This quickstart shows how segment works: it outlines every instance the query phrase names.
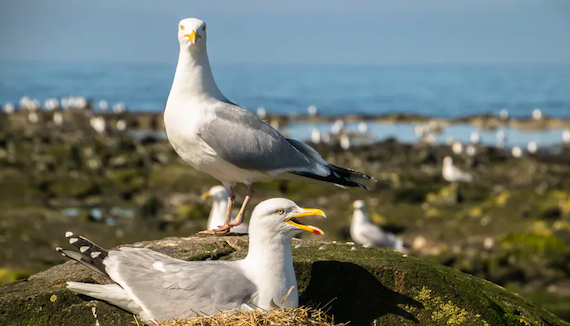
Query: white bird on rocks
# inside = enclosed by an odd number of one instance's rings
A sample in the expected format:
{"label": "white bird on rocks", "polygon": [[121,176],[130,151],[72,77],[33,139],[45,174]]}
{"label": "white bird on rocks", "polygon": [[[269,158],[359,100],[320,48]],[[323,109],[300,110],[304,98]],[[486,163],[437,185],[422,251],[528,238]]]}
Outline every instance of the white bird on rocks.
{"label": "white bird on rocks", "polygon": [[507,120],[509,118],[509,114],[506,108],[502,108],[499,112],[499,117],[503,120]]}
{"label": "white bird on rocks", "polygon": [[320,131],[316,128],[312,128],[311,133],[311,142],[315,144],[320,144],[321,140],[321,135]]}
{"label": "white bird on rocks", "polygon": [[463,147],[462,143],[458,141],[454,141],[451,148],[452,148],[453,153],[457,155],[461,154],[463,151]]}
{"label": "white bird on rocks", "polygon": [[105,133],[106,129],[106,122],[104,117],[100,116],[95,116],[97,117],[91,117],[90,120],[90,124],[93,129],[98,133],[100,134]]}
{"label": "white bird on rocks", "polygon": [[4,113],[9,114],[11,114],[15,112],[15,108],[13,104],[9,102],[8,102],[4,104],[3,108],[2,108]]}
{"label": "white bird on rocks", "polygon": [[34,124],[38,123],[39,119],[39,118],[38,114],[34,111],[28,113],[28,121],[33,124]]}
{"label": "white bird on rocks", "polygon": [[522,155],[522,151],[520,147],[516,146],[514,146],[511,150],[511,152],[512,156],[516,158],[520,158]]}
{"label": "white bird on rocks", "polygon": [[118,113],[122,113],[126,111],[127,109],[127,108],[126,104],[122,102],[119,102],[113,105],[113,112]]}
{"label": "white bird on rocks", "polygon": [[503,147],[505,143],[506,137],[506,136],[504,132],[505,131],[499,130],[496,134],[497,143],[498,147]]}
{"label": "white bird on rocks", "polygon": [[565,144],[569,144],[570,142],[570,129],[564,129],[562,133],[562,142]]}
{"label": "white bird on rocks", "polygon": [[29,105],[32,103],[32,99],[27,96],[23,96],[19,101],[19,105],[22,109],[26,109],[27,110]]}
{"label": "white bird on rocks", "polygon": [[448,156],[443,159],[442,175],[445,180],[449,182],[455,183],[462,182],[470,183],[473,179],[472,175],[468,173],[461,170],[455,166],[454,167],[453,161],[451,157]]}
{"label": "white bird on rocks", "polygon": [[319,113],[317,107],[314,105],[310,105],[307,109],[309,116],[313,117],[318,116]]}
{"label": "white bird on rocks", "polygon": [[268,124],[250,112],[229,101],[217,87],[212,74],[206,49],[207,36],[205,23],[199,19],[189,18],[181,21],[178,25],[178,38],[180,46],[179,60],[164,114],[165,127],[168,139],[179,156],[193,167],[218,179],[228,190],[228,205],[232,207],[235,197],[233,187],[237,182],[246,184],[247,190],[243,204],[234,221],[230,223],[230,214],[226,215],[226,224],[216,232],[227,232],[231,226],[239,225],[242,221],[248,204],[253,194],[253,183],[259,181],[268,181],[276,179],[304,179],[308,178],[343,186],[366,188],[361,182],[376,180],[361,173],[336,166],[325,161],[314,149],[302,142],[286,138]]}
{"label": "white bird on rocks", "polygon": [[[213,187],[208,191],[202,194],[202,199],[204,200],[212,198],[213,202],[211,210],[209,216],[207,224],[207,230],[214,230],[221,226],[225,224],[225,218],[228,208],[227,197],[228,199],[228,192],[226,188],[222,186],[218,185]],[[234,233],[244,234],[248,233],[248,226],[245,222],[239,225],[231,228],[229,232]],[[231,219],[232,220],[234,219],[233,215]]]}
{"label": "white bird on rocks", "polygon": [[19,104],[21,108],[30,111],[35,111],[40,109],[40,104],[38,100],[36,99],[32,100],[32,99],[26,96],[25,96],[20,99]]}
{"label": "white bird on rocks", "polygon": [[527,151],[532,154],[536,153],[538,149],[538,146],[536,142],[534,141],[530,141],[527,145]]}
{"label": "white bird on rocks", "polygon": [[119,131],[125,131],[127,127],[127,124],[125,120],[121,119],[119,119],[116,123],[116,129]]}
{"label": "white bird on rocks", "polygon": [[109,105],[107,101],[105,100],[101,100],[98,102],[98,106],[101,111],[107,111],[109,107]]}
{"label": "white bird on rocks", "polygon": [[69,110],[71,107],[70,103],[70,99],[69,97],[65,97],[61,99],[60,104],[62,109],[65,110]]}
{"label": "white bird on rocks", "polygon": [[366,134],[368,131],[368,126],[366,122],[365,121],[361,121],[358,126],[358,129],[361,134]]}
{"label": "white bird on rocks", "polygon": [[245,259],[234,261],[215,260],[211,261],[187,261],[176,259],[146,248],[123,247],[116,250],[108,251],[88,240],[71,232],[65,233],[69,243],[80,251],[57,249],[61,254],[78,262],[116,282],[112,284],[99,284],[76,282],[67,282],[67,288],[75,292],[107,302],[136,315],[142,323],[155,324],[166,319],[185,319],[195,317],[198,313],[202,315],[211,315],[221,311],[284,308],[294,308],[298,306],[299,297],[290,244],[291,238],[304,230],[316,234],[324,234],[321,230],[313,226],[301,224],[298,219],[308,216],[324,216],[323,211],[316,209],[302,209],[289,199],[275,198],[264,201],[255,207],[251,218],[248,253]]}
{"label": "white bird on rocks", "polygon": [[337,119],[334,123],[331,128],[331,133],[335,135],[337,135],[341,133],[344,129],[344,120],[341,119]]}
{"label": "white bird on rocks", "polygon": [[349,150],[351,147],[351,140],[349,135],[347,134],[342,134],[340,137],[340,145],[343,150]]}
{"label": "white bird on rocks", "polygon": [[363,245],[363,247],[368,247],[373,246],[390,248],[401,252],[405,252],[403,241],[391,233],[383,231],[382,229],[371,222],[367,217],[366,206],[365,202],[361,200],[357,200],[353,204],[354,211],[352,216],[352,220],[350,228],[351,239],[356,243]]}
{"label": "white bird on rocks", "polygon": [[46,99],[44,103],[44,106],[47,111],[53,111],[60,108],[60,106],[59,101],[55,98],[48,98],[50,99]]}
{"label": "white bird on rocks", "polygon": [[476,147],[472,145],[468,145],[465,150],[466,155],[472,157],[476,155],[477,151]]}
{"label": "white bird on rocks", "polygon": [[475,131],[473,131],[470,136],[470,140],[472,144],[477,145],[479,143],[480,139],[479,133]]}
{"label": "white bird on rocks", "polygon": [[53,121],[55,125],[60,126],[63,124],[63,114],[61,112],[55,111],[53,115]]}
{"label": "white bird on rocks", "polygon": [[534,120],[538,120],[542,119],[543,115],[541,110],[537,108],[535,108],[532,113],[532,117]]}
{"label": "white bird on rocks", "polygon": [[267,116],[267,113],[265,108],[263,107],[259,107],[256,112],[257,115],[260,119],[265,120]]}
{"label": "white bird on rocks", "polygon": [[74,108],[81,110],[83,110],[87,108],[88,106],[88,102],[86,98],[82,96],[78,96],[74,98]]}

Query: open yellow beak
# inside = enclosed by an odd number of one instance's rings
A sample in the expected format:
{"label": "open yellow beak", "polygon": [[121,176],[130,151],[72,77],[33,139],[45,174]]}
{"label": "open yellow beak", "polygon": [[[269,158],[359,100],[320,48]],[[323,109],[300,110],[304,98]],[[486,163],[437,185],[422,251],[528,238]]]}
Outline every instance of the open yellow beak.
{"label": "open yellow beak", "polygon": [[210,192],[204,192],[206,193],[202,193],[201,198],[203,200],[207,200],[205,199],[211,198],[211,196]]}
{"label": "open yellow beak", "polygon": [[296,227],[301,230],[310,232],[314,234],[323,235],[324,233],[322,230],[316,227],[309,225],[300,224],[296,219],[301,217],[312,216],[319,216],[326,217],[325,213],[322,210],[318,209],[304,208],[302,213],[300,213],[287,219],[285,222]]}
{"label": "open yellow beak", "polygon": [[183,35],[188,38],[192,45],[194,45],[196,43],[197,39],[201,38],[201,36],[195,33],[197,32],[193,30],[190,34]]}

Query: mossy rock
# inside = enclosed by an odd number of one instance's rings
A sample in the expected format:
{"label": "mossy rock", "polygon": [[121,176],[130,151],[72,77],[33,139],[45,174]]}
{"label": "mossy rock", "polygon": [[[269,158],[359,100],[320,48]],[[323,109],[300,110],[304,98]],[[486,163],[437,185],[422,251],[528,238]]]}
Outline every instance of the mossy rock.
{"label": "mossy rock", "polygon": [[[569,325],[544,309],[501,287],[489,282],[425,260],[382,249],[359,247],[352,251],[350,245],[315,242],[307,240],[293,240],[294,263],[300,292],[300,303],[306,305],[327,305],[328,312],[339,322],[350,321],[350,325],[465,325]],[[34,275],[24,281],[18,281],[0,287],[0,325],[86,325],[90,324],[109,325],[132,325],[134,321],[131,315],[110,305],[78,296],[65,288],[65,281],[106,282],[102,277],[73,262],[67,262]],[[181,259],[189,260],[220,259],[239,259],[245,256],[247,248],[247,237],[202,237],[170,238],[157,241],[136,243],[133,247],[147,247]]]}

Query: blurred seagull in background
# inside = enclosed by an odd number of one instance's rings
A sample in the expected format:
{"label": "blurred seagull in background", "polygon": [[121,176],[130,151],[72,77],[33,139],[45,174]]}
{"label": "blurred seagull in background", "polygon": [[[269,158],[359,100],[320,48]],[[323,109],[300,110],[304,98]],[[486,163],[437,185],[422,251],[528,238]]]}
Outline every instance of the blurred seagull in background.
{"label": "blurred seagull in background", "polygon": [[365,121],[361,121],[358,126],[358,129],[361,134],[366,134],[368,131],[368,126],[366,122]]}
{"label": "blurred seagull in background", "polygon": [[462,153],[463,151],[463,147],[462,143],[458,141],[454,141],[452,144],[452,147],[451,147],[454,154],[458,155]]}
{"label": "blurred seagull in background", "polygon": [[311,133],[311,142],[315,144],[320,144],[321,142],[321,135],[320,131],[316,128],[312,128]]}
{"label": "blurred seagull in background", "polygon": [[469,173],[465,172],[454,166],[453,161],[451,157],[448,156],[443,159],[442,175],[445,180],[449,182],[454,183],[464,182],[468,183],[472,182],[473,178]]}
{"label": "blurred seagull in background", "polygon": [[267,113],[265,108],[264,107],[260,107],[258,108],[256,113],[259,118],[263,120],[265,120],[267,116]]}
{"label": "blurred seagull in background", "polygon": [[507,109],[506,108],[502,108],[499,112],[499,117],[503,120],[507,120],[509,118],[509,114]]}
{"label": "blurred seagull in background", "polygon": [[501,148],[504,147],[506,138],[504,131],[500,130],[496,133],[497,145],[497,146]]}
{"label": "blurred seagull in background", "polygon": [[114,113],[122,113],[126,111],[127,109],[127,108],[126,104],[122,102],[117,102],[119,103],[114,104],[112,109]]}
{"label": "blurred seagull in background", "polygon": [[248,253],[245,259],[234,261],[187,261],[179,260],[146,248],[134,248],[124,247],[114,250],[108,251],[85,238],[70,232],[66,232],[66,238],[78,251],[55,248],[63,255],[78,262],[115,282],[111,284],[98,284],[75,282],[67,282],[67,289],[97,299],[102,300],[134,314],[145,324],[154,324],[167,319],[185,319],[194,317],[198,314],[210,315],[229,310],[246,310],[284,308],[297,308],[299,299],[296,278],[293,266],[290,242],[292,237],[303,231],[323,235],[322,231],[315,227],[301,223],[298,219],[309,216],[325,216],[320,209],[303,209],[290,200],[282,198],[273,198],[256,205],[251,218]]}
{"label": "blurred seagull in background", "polygon": [[480,138],[479,133],[475,131],[473,131],[470,136],[470,140],[472,144],[476,145],[479,144]]}
{"label": "blurred seagull in background", "polygon": [[317,107],[314,105],[310,105],[307,109],[309,116],[313,117],[318,116],[319,113]]}
{"label": "blurred seagull in background", "polygon": [[60,112],[54,112],[53,117],[53,121],[56,126],[61,126],[63,123],[63,114]]}
{"label": "blurred seagull in background", "polygon": [[116,123],[116,129],[119,131],[125,131],[127,127],[127,124],[125,120],[123,119],[119,119]]}
{"label": "blurred seagull in background", "polygon": [[534,141],[530,141],[527,145],[527,151],[532,154],[536,153],[538,149],[538,146],[536,142]]}
{"label": "blurred seagull in background", "polygon": [[532,112],[532,117],[534,120],[538,120],[542,119],[543,115],[541,110],[539,108],[535,108]]}
{"label": "blurred seagull in background", "polygon": [[60,108],[60,106],[59,101],[55,98],[48,98],[50,99],[46,99],[44,103],[44,106],[47,111],[53,111]]}
{"label": "blurred seagull in background", "polygon": [[38,114],[34,111],[28,113],[28,121],[33,124],[35,124],[39,122],[39,118]]}
{"label": "blurred seagull in background", "polygon": [[344,120],[340,119],[337,119],[331,127],[331,132],[332,134],[337,135],[341,133],[344,129]]}
{"label": "blurred seagull in background", "polygon": [[354,208],[350,230],[351,238],[356,243],[363,245],[363,247],[368,247],[373,246],[390,248],[400,252],[404,252],[404,242],[391,233],[383,231],[380,227],[371,223],[367,216],[365,201],[358,200],[353,203],[353,208]]}
{"label": "blurred seagull in background", "polygon": [[570,142],[570,129],[564,129],[562,133],[562,142],[565,144],[569,144]]}
{"label": "blurred seagull in background", "polygon": [[2,108],[4,113],[9,114],[11,114],[15,112],[15,108],[13,104],[9,102],[6,102]]}
{"label": "blurred seagull in background", "polygon": [[[207,230],[214,230],[221,226],[225,224],[225,218],[228,208],[228,204],[227,200],[228,196],[228,192],[226,188],[222,186],[218,185],[213,187],[208,191],[202,194],[202,199],[205,200],[211,198],[213,203],[208,219],[207,226]],[[230,231],[231,233],[248,234],[248,226],[245,222],[241,224],[231,228]],[[234,217],[232,214],[231,220],[234,221]]]}
{"label": "blurred seagull in background", "polygon": [[320,182],[331,183],[341,186],[356,187],[367,189],[361,182],[376,180],[364,174],[328,163],[311,147],[302,142],[286,138],[271,126],[250,112],[229,101],[221,92],[214,81],[206,49],[207,36],[205,23],[199,19],[189,18],[181,21],[178,25],[178,38],[180,46],[179,60],[164,114],[164,120],[167,136],[171,144],[180,157],[193,167],[218,179],[228,190],[228,206],[232,208],[235,197],[233,187],[237,182],[246,184],[247,190],[243,204],[234,221],[230,221],[230,211],[226,214],[225,225],[215,232],[228,232],[231,227],[241,224],[249,202],[253,194],[253,183],[259,181],[268,181],[276,179],[312,179]]}
{"label": "blurred seagull in background", "polygon": [[511,149],[511,153],[514,158],[520,158],[522,155],[522,151],[520,147],[518,146],[516,146]]}
{"label": "blurred seagull in background", "polygon": [[476,155],[477,151],[476,147],[472,145],[468,145],[465,150],[466,155],[472,157]]}
{"label": "blurred seagull in background", "polygon": [[343,150],[349,150],[351,147],[351,140],[349,135],[347,134],[342,134],[340,137],[340,145]]}
{"label": "blurred seagull in background", "polygon": [[107,101],[105,100],[101,100],[98,102],[98,106],[101,111],[107,111],[109,107],[109,105]]}
{"label": "blurred seagull in background", "polygon": [[106,132],[106,122],[104,118],[105,117],[99,116],[95,117],[91,117],[90,120],[90,124],[93,129],[98,133],[101,134]]}

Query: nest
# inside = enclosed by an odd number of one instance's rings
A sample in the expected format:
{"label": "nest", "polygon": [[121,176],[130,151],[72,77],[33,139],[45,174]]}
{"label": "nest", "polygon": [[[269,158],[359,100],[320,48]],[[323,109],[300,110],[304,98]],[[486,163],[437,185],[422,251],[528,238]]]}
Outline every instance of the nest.
{"label": "nest", "polygon": [[159,323],[159,326],[255,326],[259,325],[300,326],[343,326],[349,323],[335,323],[333,318],[329,316],[320,309],[305,307],[298,307],[300,308],[273,310],[256,310],[244,312],[222,312],[209,316],[200,316],[186,320],[170,320]]}

